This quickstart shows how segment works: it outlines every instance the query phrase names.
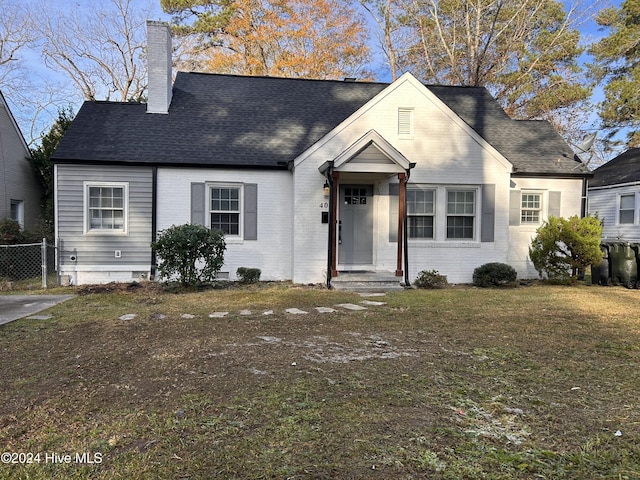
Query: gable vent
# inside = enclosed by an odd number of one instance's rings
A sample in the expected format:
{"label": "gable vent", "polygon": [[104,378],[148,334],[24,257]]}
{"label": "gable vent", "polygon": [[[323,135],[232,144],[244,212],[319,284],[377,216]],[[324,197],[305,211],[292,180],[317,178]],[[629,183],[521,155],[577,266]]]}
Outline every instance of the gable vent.
{"label": "gable vent", "polygon": [[413,109],[407,108],[400,108],[398,111],[398,135],[413,135],[413,117],[414,113]]}

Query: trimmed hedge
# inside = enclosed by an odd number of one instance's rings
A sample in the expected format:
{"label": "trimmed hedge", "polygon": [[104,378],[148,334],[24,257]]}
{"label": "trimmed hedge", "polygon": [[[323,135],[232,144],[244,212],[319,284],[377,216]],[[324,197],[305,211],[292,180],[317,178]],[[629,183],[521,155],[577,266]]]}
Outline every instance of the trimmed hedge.
{"label": "trimmed hedge", "polygon": [[480,287],[505,286],[514,286],[517,279],[517,273],[514,268],[507,264],[496,262],[488,263],[476,268],[473,273],[473,285]]}

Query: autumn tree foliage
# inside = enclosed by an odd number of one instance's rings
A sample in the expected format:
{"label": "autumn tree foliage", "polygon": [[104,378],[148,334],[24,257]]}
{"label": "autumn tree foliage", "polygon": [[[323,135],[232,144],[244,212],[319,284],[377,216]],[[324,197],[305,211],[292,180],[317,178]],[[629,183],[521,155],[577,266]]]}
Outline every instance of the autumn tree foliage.
{"label": "autumn tree foliage", "polygon": [[327,79],[336,79],[344,77],[370,78],[371,74],[367,69],[370,51],[366,44],[367,34],[365,20],[348,0],[161,0],[162,9],[174,16],[174,22],[178,24],[176,32],[182,35],[196,35],[200,37],[200,48],[193,51],[201,70],[220,73]]}
{"label": "autumn tree foliage", "polygon": [[608,29],[609,34],[590,48],[595,60],[591,70],[599,81],[603,82],[605,98],[599,105],[599,114],[605,128],[610,129],[613,136],[619,128],[628,127],[628,147],[640,147],[640,85],[640,0],[625,0],[620,6],[603,9],[596,18],[597,23],[604,29]]}

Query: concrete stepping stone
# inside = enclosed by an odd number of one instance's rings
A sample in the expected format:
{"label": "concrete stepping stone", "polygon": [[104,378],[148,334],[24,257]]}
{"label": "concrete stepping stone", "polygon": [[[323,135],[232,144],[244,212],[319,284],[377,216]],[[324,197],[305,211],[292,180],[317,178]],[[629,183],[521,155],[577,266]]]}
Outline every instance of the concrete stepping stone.
{"label": "concrete stepping stone", "polygon": [[181,315],[181,318],[188,319],[194,319],[195,317],[195,315],[186,313]]}
{"label": "concrete stepping stone", "polygon": [[240,315],[245,316],[251,315],[253,313],[249,310],[245,309],[246,310],[241,310],[239,313]]}
{"label": "concrete stepping stone", "polygon": [[386,293],[380,292],[362,292],[358,294],[362,297],[382,297],[386,295]]}
{"label": "concrete stepping stone", "polygon": [[360,302],[360,304],[372,306],[379,306],[386,305],[386,302],[372,301],[368,300],[364,300]]}
{"label": "concrete stepping stone", "polygon": [[32,315],[34,316],[25,317],[29,320],[49,320],[53,318],[53,316],[51,315]]}
{"label": "concrete stepping stone", "polygon": [[329,307],[315,307],[316,310],[320,313],[333,313],[337,311],[333,308]]}
{"label": "concrete stepping stone", "polygon": [[353,304],[349,303],[346,303],[342,304],[337,304],[336,306],[350,310],[355,311],[367,310],[367,308],[360,305]]}
{"label": "concrete stepping stone", "polygon": [[296,315],[305,314],[309,313],[307,312],[297,308],[290,308],[285,310],[288,313]]}
{"label": "concrete stepping stone", "polygon": [[262,313],[262,315],[267,316],[275,314],[273,310],[267,310]]}
{"label": "concrete stepping stone", "polygon": [[210,314],[209,313],[209,318],[223,318],[228,315],[229,312],[214,312]]}
{"label": "concrete stepping stone", "polygon": [[119,319],[123,321],[127,321],[135,319],[137,316],[137,314],[126,314],[119,317]]}

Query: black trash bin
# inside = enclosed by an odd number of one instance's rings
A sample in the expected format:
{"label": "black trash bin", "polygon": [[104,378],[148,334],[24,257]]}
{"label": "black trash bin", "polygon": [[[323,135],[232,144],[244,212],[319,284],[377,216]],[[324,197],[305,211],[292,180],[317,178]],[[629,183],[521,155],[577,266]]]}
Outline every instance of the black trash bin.
{"label": "black trash bin", "polygon": [[608,244],[601,244],[600,248],[603,254],[603,258],[599,265],[591,265],[591,278],[592,284],[597,285],[609,285],[610,281],[609,266],[610,265],[609,258]]}
{"label": "black trash bin", "polygon": [[622,285],[628,288],[635,288],[638,280],[637,270],[636,252],[628,242],[613,242],[608,245],[611,278],[611,282],[615,285]]}

